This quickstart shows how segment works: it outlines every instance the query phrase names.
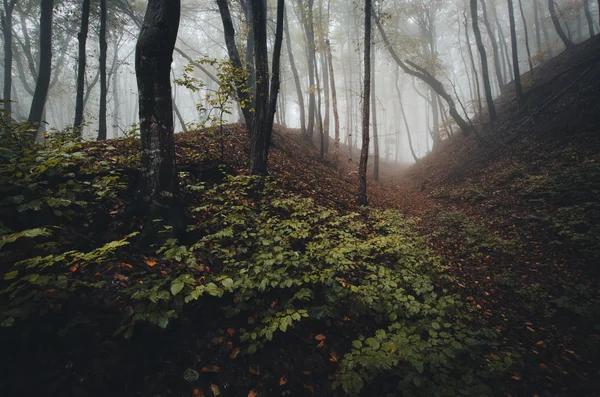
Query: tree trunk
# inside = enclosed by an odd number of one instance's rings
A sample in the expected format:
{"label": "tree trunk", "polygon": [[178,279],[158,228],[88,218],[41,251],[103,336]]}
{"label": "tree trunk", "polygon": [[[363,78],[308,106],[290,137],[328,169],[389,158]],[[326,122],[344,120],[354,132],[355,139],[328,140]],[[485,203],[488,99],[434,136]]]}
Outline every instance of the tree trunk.
{"label": "tree trunk", "polygon": [[52,59],[52,28],[54,0],[41,0],[40,31],[40,43],[38,76],[28,119],[29,124],[31,124],[33,131],[32,138],[35,139],[41,124],[50,83]]}
{"label": "tree trunk", "polygon": [[509,52],[506,38],[503,31],[502,26],[498,17],[497,11],[495,5],[491,9],[495,20],[498,33],[498,38],[500,42],[500,50],[502,57],[502,65],[503,75],[507,78],[504,80],[509,80],[509,75],[511,80],[515,78],[512,71]]}
{"label": "tree trunk", "polygon": [[79,131],[79,135],[81,136],[82,130],[81,126],[83,122],[84,106],[84,91],[86,67],[86,46],[89,24],[90,0],[83,0],[82,7],[81,27],[78,36],[78,61],[77,76],[76,99],[76,104],[74,122],[74,127]]}
{"label": "tree trunk", "polygon": [[[139,116],[141,140],[141,164],[142,168],[141,189],[143,203],[147,206],[151,217],[161,217],[175,227],[183,218],[180,205],[176,204],[175,200],[178,194],[178,180],[175,161],[173,108],[170,75],[173,52],[179,26],[180,14],[180,0],[149,0],[143,23],[136,46],[135,66],[139,96]],[[177,215],[174,211],[180,211]]]}
{"label": "tree trunk", "polygon": [[[330,103],[329,82],[329,78],[328,69],[325,51],[325,47],[323,49],[321,55],[321,67],[323,80],[323,84],[324,104],[325,112],[323,120],[323,132],[325,137],[324,144],[324,152],[327,153],[329,152],[329,137],[330,115]],[[325,46],[323,41],[323,47]]]}
{"label": "tree trunk", "polygon": [[4,12],[1,17],[4,42],[4,62],[3,101],[3,109],[7,112],[9,116],[12,111],[11,93],[12,87],[12,63],[13,59],[12,44],[12,20],[14,7],[17,0],[3,0]]}
{"label": "tree trunk", "polygon": [[107,26],[106,28],[107,20],[107,0],[100,0],[100,28],[99,32],[100,48],[100,57],[99,61],[100,63],[99,67],[100,71],[100,93],[99,116],[99,128],[97,140],[106,140],[107,136],[107,72],[106,68],[107,60],[107,45],[106,34]]}
{"label": "tree trunk", "polygon": [[538,54],[542,53],[541,32],[541,28],[540,26],[542,22],[539,20],[541,19],[539,7],[538,0],[533,0],[532,3],[533,3],[534,17],[534,21],[536,36],[536,46],[537,54]]}
{"label": "tree trunk", "polygon": [[480,0],[482,7],[482,12],[484,24],[488,33],[492,47],[492,52],[496,75],[500,93],[504,88],[504,80],[501,71],[501,64],[500,62],[498,45],[489,20],[487,12],[487,8],[485,0]]}
{"label": "tree trunk", "polygon": [[482,102],[481,97],[481,90],[478,71],[476,65],[471,45],[468,25],[466,12],[462,15],[464,16],[464,20],[465,34],[469,56],[472,68],[476,88],[478,109],[480,118],[483,114]]}
{"label": "tree trunk", "polygon": [[[267,175],[268,153],[272,136],[274,116],[277,108],[277,99],[280,87],[280,59],[283,36],[284,12],[284,0],[278,0],[276,31],[272,62],[272,72],[270,90],[269,85],[268,51],[267,46],[267,15],[266,2],[251,2],[255,48],[256,93],[255,108],[256,115],[250,138],[250,171],[256,175]],[[264,125],[262,120],[265,116]]]}
{"label": "tree trunk", "polygon": [[534,74],[533,69],[533,65],[532,58],[529,41],[529,36],[527,24],[525,15],[523,7],[522,0],[518,0],[519,7],[522,20],[524,29],[525,41],[526,49],[528,57],[528,62],[532,78]]}
{"label": "tree trunk", "polygon": [[324,132],[322,115],[321,110],[322,105],[321,96],[321,89],[320,82],[319,73],[317,65],[317,62],[314,63],[314,68],[316,84],[317,100],[316,115],[319,131],[319,138],[320,142],[319,146],[320,150],[320,158],[324,160],[325,144],[325,136]]}
{"label": "tree trunk", "polygon": [[395,85],[398,97],[401,112],[404,123],[406,129],[410,152],[412,156],[416,163],[419,163],[419,159],[414,150],[411,135],[410,129],[403,105],[402,98],[401,90],[398,82],[399,74],[399,68],[396,68],[396,74]]}
{"label": "tree trunk", "polygon": [[364,37],[364,70],[363,93],[362,124],[362,144],[359,168],[359,186],[358,205],[368,206],[367,191],[367,172],[369,149],[369,139],[370,95],[371,65],[371,15],[372,13],[371,0],[365,0],[364,21],[364,26],[365,30]]}
{"label": "tree trunk", "polygon": [[330,78],[331,92],[333,109],[334,123],[334,161],[337,165],[339,161],[340,124],[338,110],[337,95],[335,83],[335,78],[333,66],[333,60],[330,41],[327,38],[326,43],[326,50],[327,54],[328,64]]}
{"label": "tree trunk", "polygon": [[119,51],[119,43],[115,36],[114,49],[114,56],[113,60],[114,66],[112,73],[112,81],[113,103],[113,138],[118,138],[119,136],[120,105],[118,85],[118,78],[119,58],[118,59]]}
{"label": "tree trunk", "polygon": [[375,63],[375,49],[373,44],[372,48],[371,61],[371,89],[370,87],[371,95],[371,114],[373,129],[374,156],[373,173],[373,177],[375,181],[379,181],[379,141],[378,137],[377,114],[377,110],[376,91],[375,93],[376,86]]}
{"label": "tree trunk", "polygon": [[306,19],[303,25],[306,39],[306,50],[309,81],[309,93],[308,116],[306,143],[314,146],[313,138],[316,107],[315,86],[315,41],[314,28],[313,13],[312,9],[314,4],[314,0],[308,0],[307,9],[302,11],[302,13]]}
{"label": "tree trunk", "polygon": [[475,37],[479,53],[480,53],[482,68],[482,75],[484,83],[484,87],[488,109],[489,117],[489,121],[491,124],[495,123],[497,117],[491,89],[488,66],[487,57],[484,45],[482,39],[478,21],[477,4],[477,0],[470,0],[470,4],[472,19],[472,24]]}
{"label": "tree trunk", "polygon": [[[239,70],[244,70],[235,41],[235,32],[227,0],[216,0],[218,5],[222,21],[226,46],[230,61],[235,68]],[[251,109],[252,100],[248,92],[247,84],[236,84],[236,91],[239,103],[248,129],[250,129],[253,124],[253,120],[254,116]]]}
{"label": "tree trunk", "polygon": [[[406,73],[410,75],[418,78],[427,84],[448,103],[450,113],[461,129],[461,132],[465,135],[469,135],[471,131],[471,127],[457,111],[453,98],[446,91],[442,83],[433,76],[426,70],[408,60],[404,62],[400,59],[392,47],[390,42],[380,22],[376,17],[375,22],[384,42],[384,43],[390,54],[399,67]],[[414,69],[410,69],[407,64],[413,68]]]}
{"label": "tree trunk", "polygon": [[565,45],[566,49],[570,49],[574,47],[574,43],[572,41],[567,35],[561,26],[559,18],[556,11],[556,6],[554,0],[548,0],[548,6],[553,24],[556,30],[556,31],[564,45]]}
{"label": "tree trunk", "polygon": [[520,76],[520,72],[518,54],[517,40],[516,33],[516,26],[515,21],[513,0],[507,0],[508,8],[510,29],[511,35],[511,42],[513,62],[513,67],[515,78],[514,80],[515,84],[517,103],[522,106],[523,103],[523,93]]}
{"label": "tree trunk", "polygon": [[289,31],[289,27],[287,17],[287,10],[284,15],[284,23],[287,49],[295,85],[298,99],[300,119],[301,130],[301,134],[307,142],[308,140],[307,136],[306,123],[306,118],[305,111],[304,98],[300,82],[300,79],[296,65],[291,44],[291,39]]}
{"label": "tree trunk", "polygon": [[588,32],[590,37],[593,37],[595,33],[594,32],[594,24],[592,16],[590,9],[589,0],[584,0],[584,10],[587,23],[588,27]]}

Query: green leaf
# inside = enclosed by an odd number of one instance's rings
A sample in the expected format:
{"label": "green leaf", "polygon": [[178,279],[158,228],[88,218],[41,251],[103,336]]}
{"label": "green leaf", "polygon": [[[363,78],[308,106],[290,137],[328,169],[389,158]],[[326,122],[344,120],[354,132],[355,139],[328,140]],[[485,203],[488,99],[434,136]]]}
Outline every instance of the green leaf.
{"label": "green leaf", "polygon": [[185,370],[183,374],[183,378],[188,382],[193,382],[199,379],[200,376],[198,372],[195,370],[191,368],[189,368]]}
{"label": "green leaf", "polygon": [[17,277],[19,273],[18,271],[13,271],[6,273],[4,276],[4,280],[11,280]]}
{"label": "green leaf", "polygon": [[232,289],[234,284],[234,282],[231,278],[227,278],[223,280],[222,283],[223,286],[228,289]]}
{"label": "green leaf", "polygon": [[357,349],[361,349],[362,347],[363,346],[361,341],[359,340],[354,340],[352,343],[353,347],[355,347]]}
{"label": "green leaf", "polygon": [[380,343],[374,338],[370,338],[366,339],[365,343],[374,350],[376,350],[380,348]]}
{"label": "green leaf", "polygon": [[176,280],[171,284],[171,288],[170,289],[173,296],[176,296],[184,287],[184,282],[180,280]]}
{"label": "green leaf", "polygon": [[159,327],[164,329],[168,326],[169,322],[169,319],[165,317],[161,316],[159,318],[157,323]]}

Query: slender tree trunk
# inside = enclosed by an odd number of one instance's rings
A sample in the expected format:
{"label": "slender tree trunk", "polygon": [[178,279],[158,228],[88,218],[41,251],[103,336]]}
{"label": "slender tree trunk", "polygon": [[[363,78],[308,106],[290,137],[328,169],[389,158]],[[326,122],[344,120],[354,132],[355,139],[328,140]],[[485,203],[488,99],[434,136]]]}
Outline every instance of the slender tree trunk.
{"label": "slender tree trunk", "polygon": [[114,67],[112,73],[112,81],[113,103],[113,138],[119,138],[120,105],[121,107],[120,101],[118,85],[118,81],[119,57],[119,42],[115,36],[114,43],[114,52],[113,59]]}
{"label": "slender tree trunk", "polygon": [[566,48],[570,49],[574,47],[574,43],[567,35],[561,26],[560,21],[558,15],[556,11],[556,5],[554,0],[548,0],[548,6],[553,24],[555,28],[557,33],[561,39]]}
{"label": "slender tree trunk", "polygon": [[406,129],[410,152],[415,162],[415,163],[419,163],[419,159],[415,152],[412,141],[411,135],[410,128],[405,112],[402,100],[402,96],[400,87],[398,82],[399,76],[399,68],[396,68],[396,74],[395,85],[398,97],[401,112],[404,123]]}
{"label": "slender tree trunk", "polygon": [[477,8],[477,0],[470,0],[470,5],[471,9],[473,29],[479,53],[480,53],[482,68],[482,73],[489,116],[489,121],[491,124],[495,123],[497,117],[491,89],[488,66],[487,57],[479,28]]}
{"label": "slender tree trunk", "polygon": [[82,7],[81,27],[78,36],[78,60],[77,77],[76,100],[76,104],[74,122],[74,126],[79,132],[80,136],[82,132],[81,126],[83,122],[84,106],[84,91],[86,67],[86,47],[89,24],[90,4],[90,0],[83,0]]}
{"label": "slender tree trunk", "polygon": [[534,17],[534,22],[536,37],[536,53],[538,54],[542,53],[541,32],[541,28],[540,26],[542,22],[541,23],[540,18],[541,20],[539,7],[538,0],[533,0],[532,3],[533,3]]}
{"label": "slender tree trunk", "polygon": [[320,145],[319,143],[320,154],[320,158],[323,159],[325,150],[325,136],[323,126],[323,122],[321,110],[322,104],[321,88],[320,83],[319,73],[317,63],[315,61],[314,66],[315,70],[314,71],[316,83],[317,102],[316,113],[316,119],[318,124],[319,132],[319,137]]}
{"label": "slender tree trunk", "polygon": [[12,63],[13,59],[12,44],[12,29],[13,11],[17,0],[3,0],[4,10],[1,16],[1,20],[4,40],[4,65],[3,108],[9,115],[12,111],[11,93],[12,87]]}
{"label": "slender tree trunk", "polygon": [[472,49],[471,44],[468,25],[466,12],[462,15],[464,16],[464,20],[465,34],[469,56],[475,82],[477,97],[478,113],[481,118],[483,114],[481,90],[479,79],[478,71],[476,65]]}
{"label": "slender tree trunk", "polygon": [[106,140],[107,136],[107,66],[106,68],[107,60],[107,41],[106,39],[107,29],[106,25],[107,21],[107,0],[100,0],[100,28],[99,32],[100,48],[100,93],[99,116],[99,128],[97,140]]}
{"label": "slender tree trunk", "polygon": [[531,51],[529,41],[529,37],[528,28],[524,11],[523,7],[522,0],[518,0],[519,7],[522,20],[524,29],[525,41],[526,49],[528,57],[528,62],[531,76],[533,77],[534,74],[533,69],[533,65]]}
{"label": "slender tree trunk", "polygon": [[371,15],[372,13],[371,0],[365,0],[364,21],[365,32],[364,37],[364,71],[363,94],[362,123],[362,144],[359,168],[359,186],[358,205],[368,205],[367,192],[367,171],[369,151],[369,132],[370,100],[371,58]]}
{"label": "slender tree trunk", "polygon": [[509,51],[507,41],[502,28],[495,5],[491,8],[493,16],[495,20],[499,39],[500,43],[500,47],[502,58],[502,66],[503,74],[506,78],[507,81],[509,75],[511,80],[515,78],[514,77],[511,66]]}
{"label": "slender tree trunk", "polygon": [[588,31],[589,37],[593,37],[595,33],[594,32],[594,24],[590,8],[589,0],[584,0],[584,11],[588,27]]}
{"label": "slender tree trunk", "polygon": [[315,77],[314,73],[315,61],[315,45],[314,28],[313,13],[312,9],[314,4],[314,0],[308,0],[308,5],[305,13],[306,19],[304,27],[307,44],[307,60],[309,80],[309,94],[307,134],[307,138],[309,139],[308,144],[313,145],[314,125],[316,108],[315,85]]}
{"label": "slender tree trunk", "polygon": [[519,63],[517,42],[516,31],[516,26],[514,12],[514,7],[513,0],[507,0],[508,8],[510,29],[511,35],[511,40],[513,63],[513,67],[515,78],[514,80],[516,93],[517,103],[520,105],[522,105],[524,101],[523,96],[523,92],[521,83]]}
{"label": "slender tree trunk", "polygon": [[52,29],[54,0],[41,0],[40,29],[40,43],[38,76],[28,119],[29,124],[33,127],[32,139],[35,139],[41,124],[50,83],[52,58]]}
{"label": "slender tree trunk", "polygon": [[500,93],[503,89],[504,85],[504,80],[501,71],[501,65],[499,55],[499,51],[497,42],[487,14],[487,8],[485,0],[480,0],[482,7],[482,12],[484,24],[488,33],[492,47],[492,53],[496,74],[496,76]]}
{"label": "slender tree trunk", "polygon": [[170,75],[173,52],[179,26],[180,14],[180,0],[149,0],[143,23],[136,46],[135,66],[139,96],[139,112],[141,143],[141,164],[142,168],[141,191],[144,204],[148,209],[151,217],[161,217],[176,228],[182,228],[183,214],[180,205],[175,203],[178,192],[178,180],[175,161],[173,108]]}
{"label": "slender tree trunk", "polygon": [[372,48],[371,61],[371,89],[370,87],[371,95],[371,115],[373,127],[374,158],[373,171],[373,177],[375,181],[379,181],[379,157],[380,153],[379,146],[378,130],[377,115],[376,86],[375,63],[375,49],[373,44]]}
{"label": "slender tree trunk", "polygon": [[[252,17],[249,4],[247,0],[240,0],[240,4],[247,21],[247,31],[246,33],[247,37],[246,41],[245,62],[244,67],[248,74],[247,79],[247,86],[251,91],[252,95],[251,96],[253,99],[256,95],[256,74],[254,66],[255,61],[254,59],[255,41],[251,26],[251,21]],[[255,105],[250,104],[250,108]]]}
{"label": "slender tree trunk", "polygon": [[285,12],[285,19],[284,23],[287,49],[295,85],[298,99],[300,119],[301,130],[301,134],[304,138],[305,141],[308,141],[306,126],[306,118],[305,111],[304,98],[300,82],[300,78],[298,72],[295,61],[292,48],[287,17],[287,12]]}
{"label": "slender tree trunk", "polygon": [[331,89],[332,103],[333,107],[334,125],[335,134],[334,137],[334,161],[337,165],[339,161],[339,152],[340,130],[340,124],[338,110],[337,95],[335,82],[335,78],[333,66],[333,60],[331,46],[329,39],[326,39],[326,49],[327,55]]}
{"label": "slender tree trunk", "polygon": [[[329,78],[327,62],[326,58],[325,49],[323,48],[323,52],[321,54],[321,65],[323,85],[324,103],[325,112],[323,120],[323,132],[325,137],[324,144],[324,152],[327,153],[329,152],[329,137],[330,115],[330,103],[329,82]],[[325,46],[323,42],[323,46]]]}

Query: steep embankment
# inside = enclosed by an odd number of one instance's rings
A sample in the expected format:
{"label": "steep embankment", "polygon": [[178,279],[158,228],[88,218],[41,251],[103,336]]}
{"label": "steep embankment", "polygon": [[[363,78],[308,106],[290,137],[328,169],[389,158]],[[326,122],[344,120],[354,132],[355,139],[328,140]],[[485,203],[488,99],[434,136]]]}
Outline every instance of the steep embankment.
{"label": "steep embankment", "polygon": [[478,126],[479,136],[459,137],[443,145],[404,175],[395,178],[394,183],[402,190],[431,203],[436,208],[417,212],[423,219],[422,230],[444,256],[453,273],[464,280],[460,285],[468,299],[475,301],[492,326],[504,335],[508,344],[518,346],[524,357],[524,371],[513,378],[520,395],[575,396],[595,396],[600,388],[600,310],[599,280],[600,246],[600,53],[600,35],[564,53],[524,76],[526,103],[518,108],[510,85],[497,102],[500,118],[494,127]]}

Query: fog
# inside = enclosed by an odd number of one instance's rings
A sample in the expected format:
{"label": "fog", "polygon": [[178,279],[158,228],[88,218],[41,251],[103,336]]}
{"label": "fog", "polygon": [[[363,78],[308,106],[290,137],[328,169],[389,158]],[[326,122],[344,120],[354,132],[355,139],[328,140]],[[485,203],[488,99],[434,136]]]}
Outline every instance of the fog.
{"label": "fog", "polygon": [[[275,122],[293,128],[301,128],[299,102],[289,54],[293,55],[306,108],[311,92],[321,95],[321,116],[329,115],[324,129],[333,140],[335,130],[331,89],[323,90],[324,78],[330,79],[326,58],[325,39],[330,41],[340,124],[340,137],[344,155],[357,160],[360,147],[364,36],[364,10],[361,2],[345,0],[314,0],[311,10],[315,37],[316,67],[322,89],[318,91],[309,82],[308,51],[306,30],[309,0],[287,0],[286,7],[291,48],[283,41],[281,64],[282,82]],[[469,0],[386,0],[374,2],[374,17],[381,25],[398,56],[423,68],[440,81],[454,100],[459,113],[471,123],[480,112],[486,112],[481,60],[473,33]],[[449,114],[447,104],[422,81],[400,70],[374,22],[372,50],[376,117],[376,126],[371,122],[371,135],[377,127],[381,161],[407,163],[413,162],[408,136],[409,130],[415,157],[423,157],[439,142],[460,133],[459,127]],[[176,131],[191,130],[207,124],[207,115],[216,116],[206,98],[220,86],[213,77],[220,74],[218,64],[228,58],[219,9],[214,1],[183,0],[181,22],[172,67],[172,82],[181,81],[186,75],[183,70],[194,60],[198,66],[189,67],[187,75],[203,85],[196,91],[173,83]],[[146,6],[146,1],[107,0],[107,45],[106,112],[107,138],[116,138],[127,134],[138,122],[137,87],[134,67],[136,42]],[[40,66],[40,0],[13,0],[12,27],[7,21],[11,0],[2,2],[3,62],[2,78],[6,85],[6,71],[11,73],[12,117],[20,122],[28,119]],[[43,131],[61,130],[73,126],[76,103],[78,56],[78,38],[81,22],[81,1],[56,0],[53,5],[52,56],[50,86],[42,117]],[[546,0],[514,0],[519,66],[523,85],[531,84],[530,68],[563,50],[565,46],[553,23]],[[485,19],[480,1],[478,21],[487,56],[492,93],[495,97],[510,87],[514,79],[507,0],[485,0]],[[100,107],[100,18],[99,1],[91,0],[89,30],[86,46],[87,62],[84,82],[84,136],[92,140],[98,136]],[[555,0],[557,17],[569,40],[575,43],[582,42],[598,31],[598,2],[582,0]],[[240,53],[246,55],[248,24],[239,0],[230,0]],[[223,114],[223,122],[238,122],[242,117],[237,104],[230,98],[230,114]],[[276,4],[269,0],[270,40],[274,36]],[[6,69],[6,42],[12,42],[12,65]]]}

